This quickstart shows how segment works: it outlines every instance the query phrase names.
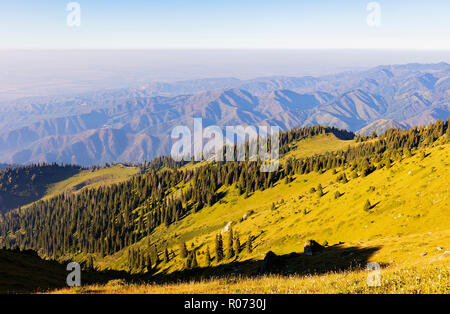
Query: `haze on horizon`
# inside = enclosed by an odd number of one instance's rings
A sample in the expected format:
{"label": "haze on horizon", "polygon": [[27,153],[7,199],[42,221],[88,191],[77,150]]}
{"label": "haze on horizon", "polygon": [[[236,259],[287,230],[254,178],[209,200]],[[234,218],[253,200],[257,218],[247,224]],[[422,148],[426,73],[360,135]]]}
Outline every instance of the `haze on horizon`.
{"label": "haze on horizon", "polygon": [[[79,26],[70,26],[67,20],[72,11],[67,6],[71,1],[50,0],[36,1],[17,0],[1,3],[0,11],[0,101],[23,97],[78,93],[87,91],[137,86],[153,81],[170,81],[214,77],[233,77],[247,79],[264,76],[316,76],[352,70],[358,70],[384,64],[450,62],[450,36],[449,2],[442,0],[421,1],[417,0],[380,1],[356,0],[343,1],[255,0],[213,2],[202,0],[183,1],[179,0],[155,1],[134,0],[128,1],[76,1],[80,6]],[[379,13],[374,15],[378,4]]]}

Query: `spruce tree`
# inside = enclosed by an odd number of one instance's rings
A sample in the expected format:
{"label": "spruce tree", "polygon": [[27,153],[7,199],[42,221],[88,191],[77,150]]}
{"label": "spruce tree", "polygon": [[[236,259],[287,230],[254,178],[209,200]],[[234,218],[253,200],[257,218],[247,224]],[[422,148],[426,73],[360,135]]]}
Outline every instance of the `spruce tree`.
{"label": "spruce tree", "polygon": [[228,237],[227,254],[227,259],[234,257],[233,242],[233,231],[231,227],[228,233]]}
{"label": "spruce tree", "polygon": [[334,197],[336,199],[338,199],[341,195],[342,194],[338,191],[336,191]]}
{"label": "spruce tree", "polygon": [[248,253],[252,253],[253,247],[252,248],[253,242],[252,244],[253,240],[252,235],[249,235],[247,240],[246,243],[246,249]]}
{"label": "spruce tree", "polygon": [[209,248],[208,246],[206,249],[205,259],[205,263],[206,267],[209,267],[211,264],[211,258]]}
{"label": "spruce tree", "polygon": [[239,234],[237,233],[236,232],[233,245],[233,249],[236,256],[239,254],[241,245],[240,243]]}
{"label": "spruce tree", "polygon": [[180,257],[182,258],[186,258],[188,254],[188,253],[185,242],[181,242],[180,245]]}
{"label": "spruce tree", "polygon": [[191,269],[192,265],[192,261],[193,257],[192,256],[192,252],[191,252],[187,255],[186,259],[185,264],[186,269]]}
{"label": "spruce tree", "polygon": [[319,184],[317,190],[317,192],[316,193],[319,198],[323,196],[324,194],[323,189],[321,185],[322,184]]}
{"label": "spruce tree", "polygon": [[449,142],[450,140],[450,118],[447,119],[446,128],[447,128],[446,131],[446,138]]}
{"label": "spruce tree", "polygon": [[169,256],[168,249],[166,248],[164,252],[164,262],[167,263],[168,263],[170,259]]}
{"label": "spruce tree", "polygon": [[369,200],[366,200],[365,204],[364,205],[364,211],[369,211],[372,205],[371,204]]}
{"label": "spruce tree", "polygon": [[152,261],[156,264],[155,265],[159,264],[159,262],[160,262],[158,253],[157,249],[155,245],[154,244],[151,248],[150,253]]}
{"label": "spruce tree", "polygon": [[195,268],[198,267],[197,256],[196,250],[193,250],[192,253],[192,257],[191,268]]}
{"label": "spruce tree", "polygon": [[223,243],[221,234],[219,234],[216,236],[215,247],[215,253],[217,261],[218,262],[220,262],[223,258]]}
{"label": "spruce tree", "polygon": [[147,272],[151,272],[152,268],[152,261],[150,255],[151,254],[147,254],[146,268]]}

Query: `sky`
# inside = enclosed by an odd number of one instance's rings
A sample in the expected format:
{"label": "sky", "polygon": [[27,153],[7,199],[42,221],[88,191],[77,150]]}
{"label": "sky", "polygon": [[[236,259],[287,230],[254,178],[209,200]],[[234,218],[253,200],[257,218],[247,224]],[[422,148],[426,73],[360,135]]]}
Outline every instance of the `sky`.
{"label": "sky", "polygon": [[154,81],[169,81],[213,77],[235,77],[243,79],[275,75],[298,76],[310,75],[317,76],[351,70],[359,70],[383,64],[450,62],[450,0],[333,0],[88,0],[0,0],[0,102],[27,96],[39,96],[135,86]]}
{"label": "sky", "polygon": [[58,0],[0,0],[0,49],[399,49],[422,50],[450,50],[450,0],[385,0],[375,1],[375,6],[367,0],[161,0],[79,0],[80,12],[79,26],[73,26],[74,19],[68,24],[68,15],[77,13],[72,9],[67,12],[67,5],[72,1]]}

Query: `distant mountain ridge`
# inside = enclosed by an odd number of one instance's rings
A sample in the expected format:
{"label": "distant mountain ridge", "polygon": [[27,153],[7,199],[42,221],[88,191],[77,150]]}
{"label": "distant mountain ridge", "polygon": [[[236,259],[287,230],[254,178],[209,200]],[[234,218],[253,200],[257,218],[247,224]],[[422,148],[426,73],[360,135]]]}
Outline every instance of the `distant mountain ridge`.
{"label": "distant mountain ridge", "polygon": [[363,128],[358,131],[357,134],[362,135],[370,135],[375,132],[377,135],[384,133],[386,130],[391,129],[406,129],[405,125],[404,125],[393,120],[380,119],[380,120],[375,121]]}
{"label": "distant mountain ridge", "polygon": [[253,125],[264,124],[277,125],[284,129],[317,124],[333,126],[354,131],[380,130],[397,125],[404,127],[427,124],[437,119],[447,119],[450,115],[450,65],[446,63],[432,64],[414,64],[381,66],[361,72],[349,72],[319,77],[268,77],[243,81],[235,78],[218,78],[166,83],[152,83],[135,88],[88,93],[76,96],[21,99],[0,107],[0,162],[21,164],[39,161],[82,164],[86,165],[126,161],[143,161],[170,152],[171,143],[170,136],[171,129],[177,125],[191,125],[193,117],[202,117],[204,125]]}

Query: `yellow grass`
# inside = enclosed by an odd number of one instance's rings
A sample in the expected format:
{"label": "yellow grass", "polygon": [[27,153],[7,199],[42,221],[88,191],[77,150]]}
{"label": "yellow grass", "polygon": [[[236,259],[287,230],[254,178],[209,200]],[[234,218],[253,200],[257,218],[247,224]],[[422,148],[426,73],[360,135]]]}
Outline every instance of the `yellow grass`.
{"label": "yellow grass", "polygon": [[301,158],[311,156],[317,154],[322,154],[326,152],[335,151],[345,149],[349,146],[354,146],[359,144],[352,140],[343,140],[339,139],[333,134],[324,134],[298,141],[290,145],[291,151],[286,154],[283,158],[283,161],[291,157],[294,158]]}
{"label": "yellow grass", "polygon": [[[327,241],[330,246],[342,242],[344,247],[373,247],[378,249],[370,257],[369,261],[391,264],[399,262],[420,260],[420,253],[439,254],[435,247],[442,247],[445,251],[450,249],[449,163],[450,145],[446,144],[428,149],[429,156],[422,160],[416,155],[395,163],[391,169],[380,169],[364,178],[351,179],[345,184],[336,182],[336,176],[330,171],[323,174],[311,173],[307,175],[298,175],[295,180],[289,184],[279,183],[272,188],[264,191],[258,191],[249,197],[239,196],[234,188],[223,188],[226,195],[221,202],[203,209],[168,227],[160,226],[150,236],[150,240],[177,252],[179,240],[185,241],[189,249],[194,245],[201,252],[208,246],[213,251],[215,237],[228,222],[232,222],[234,231],[239,233],[242,244],[249,235],[258,236],[255,240],[253,253],[242,252],[236,261],[243,261],[251,259],[261,260],[269,250],[281,255],[293,252],[303,253],[303,245],[306,239],[314,239],[320,243]],[[127,269],[127,255],[125,249],[113,255],[97,259],[96,263],[100,268]],[[158,272],[167,273],[182,270],[184,263],[177,258],[168,263],[160,265]],[[327,194],[319,199],[315,193],[311,194],[309,190],[320,183]],[[367,213],[362,209],[367,198],[376,206]],[[134,246],[146,248],[147,238]],[[334,199],[336,190],[343,194],[340,198]],[[245,220],[240,219],[250,211],[254,212]],[[276,210],[272,210],[272,203],[276,203]]]}
{"label": "yellow grass", "polygon": [[[150,236],[150,242],[158,244],[161,251],[166,246],[177,254],[170,262],[158,264],[156,275],[170,274],[183,270],[185,262],[178,256],[178,241],[186,242],[188,249],[195,247],[199,253],[197,257],[200,267],[204,267],[204,252],[207,245],[214,256],[214,238],[231,221],[235,232],[239,233],[241,242],[245,242],[249,235],[255,236],[253,253],[247,253],[244,249],[234,260],[214,261],[211,266],[216,267],[232,262],[259,262],[270,249],[278,255],[285,255],[294,252],[302,255],[304,240],[313,239],[321,243],[327,241],[331,249],[314,259],[327,269],[332,269],[334,263],[345,249],[357,251],[371,250],[364,262],[375,262],[387,267],[382,270],[383,285],[378,288],[368,287],[365,280],[368,274],[364,271],[357,270],[309,276],[267,276],[255,278],[230,277],[194,282],[160,285],[92,286],[76,289],[58,291],[65,293],[87,292],[110,293],[449,293],[449,274],[450,226],[449,179],[450,145],[441,143],[426,149],[427,157],[422,160],[419,153],[395,162],[390,169],[382,168],[365,177],[351,178],[349,170],[338,169],[337,175],[331,171],[295,176],[295,180],[287,185],[281,180],[272,188],[254,193],[247,198],[232,187],[222,188],[225,197],[219,202],[187,217],[167,227],[159,226]],[[303,156],[322,149],[320,145],[325,145],[327,150],[345,147],[350,143],[338,143],[327,135],[314,139],[303,140],[305,146],[296,150],[296,156]],[[110,256],[96,258],[96,266],[100,269],[127,270],[127,248]],[[324,187],[325,196],[320,197],[309,191],[320,184]],[[344,184],[337,181],[337,176],[345,171],[350,182]],[[367,198],[375,206],[369,211],[364,211],[363,207]],[[133,246],[146,249],[148,242],[146,238]],[[335,200],[336,190],[343,195]],[[219,272],[218,276],[227,275]]]}
{"label": "yellow grass", "polygon": [[122,165],[115,165],[113,166],[93,171],[89,170],[85,170],[63,181],[51,185],[48,189],[46,194],[43,199],[47,199],[66,192],[76,192],[86,188],[93,188],[105,185],[119,183],[139,173],[139,167],[129,167]]}
{"label": "yellow grass", "polygon": [[68,288],[51,292],[68,294],[75,293],[142,294],[309,294],[324,293],[328,294],[341,293],[351,294],[380,293],[407,293],[411,294],[422,293],[450,293],[450,265],[432,264],[419,267],[381,269],[379,286],[369,286],[368,282],[376,283],[369,271],[364,270],[328,273],[324,275],[296,276],[286,276],[272,275],[253,278],[239,277],[227,277],[215,279],[165,284],[133,284],[117,285],[113,284],[101,285],[95,285],[77,288]]}

